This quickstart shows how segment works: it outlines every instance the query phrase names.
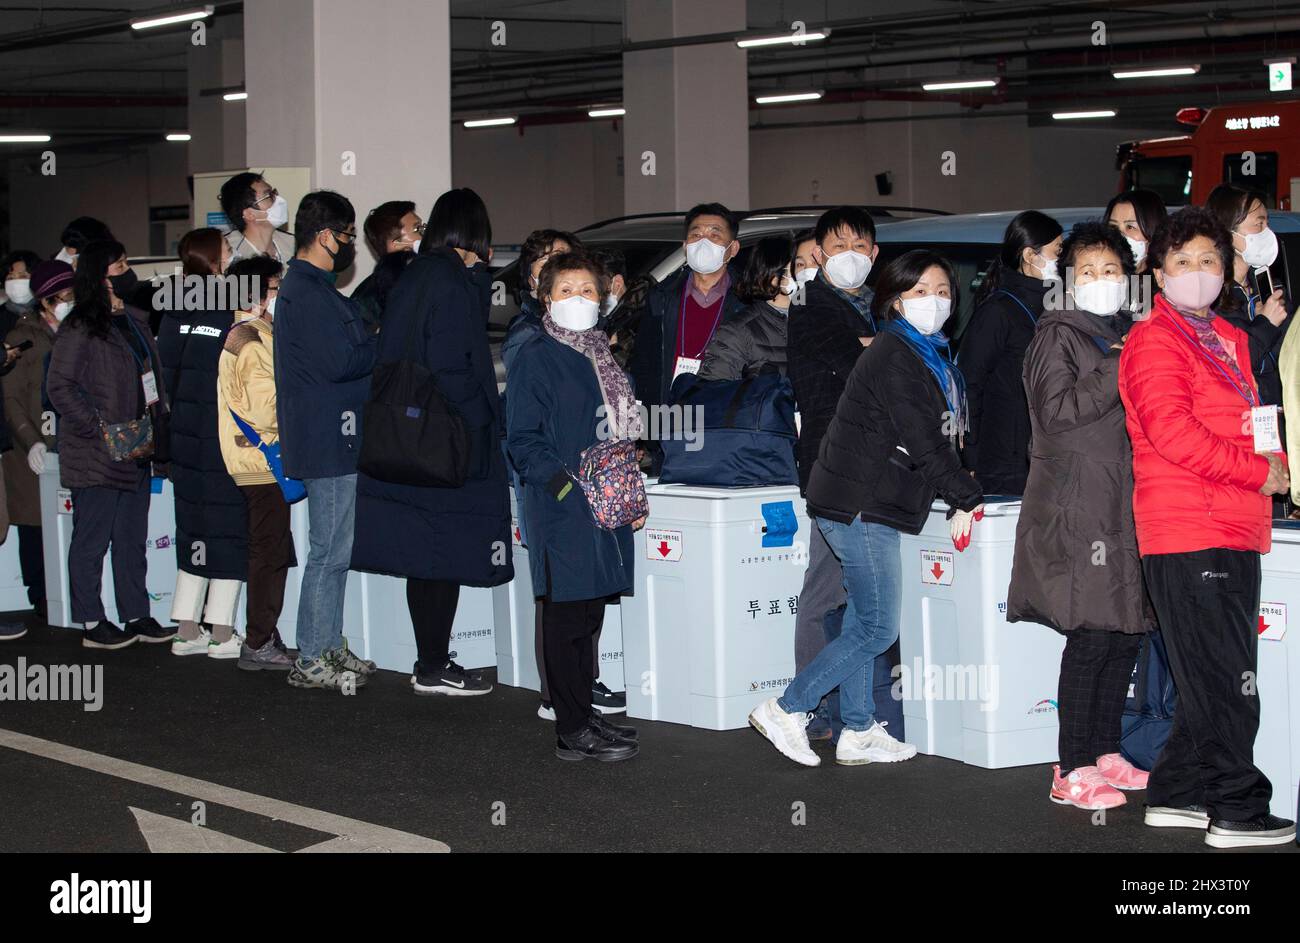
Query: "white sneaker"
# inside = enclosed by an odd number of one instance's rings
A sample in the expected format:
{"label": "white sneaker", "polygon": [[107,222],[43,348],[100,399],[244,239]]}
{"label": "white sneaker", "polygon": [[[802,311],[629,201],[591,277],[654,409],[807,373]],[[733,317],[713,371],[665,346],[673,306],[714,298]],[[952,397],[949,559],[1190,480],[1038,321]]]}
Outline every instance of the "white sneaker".
{"label": "white sneaker", "polygon": [[198,638],[194,640],[186,640],[176,634],[171,643],[171,653],[178,656],[207,654],[212,635],[206,629],[200,628]]}
{"label": "white sneaker", "polygon": [[877,722],[868,731],[843,730],[837,743],[836,764],[852,766],[868,764],[874,762],[900,762],[914,757],[917,752],[916,746],[898,741],[884,729],[887,723]]}
{"label": "white sneaker", "polygon": [[208,657],[218,659],[235,659],[239,658],[244,638],[236,633],[232,633],[231,638],[224,643],[210,642],[207,652]]}
{"label": "white sneaker", "polygon": [[768,739],[782,754],[800,764],[812,767],[820,765],[821,759],[810,747],[805,729],[812,715],[787,713],[780,708],[776,697],[768,699],[750,713],[748,720],[751,726]]}
{"label": "white sneaker", "polygon": [[553,705],[544,702],[540,702],[538,707],[537,716],[541,719],[549,721],[555,721],[555,713]]}

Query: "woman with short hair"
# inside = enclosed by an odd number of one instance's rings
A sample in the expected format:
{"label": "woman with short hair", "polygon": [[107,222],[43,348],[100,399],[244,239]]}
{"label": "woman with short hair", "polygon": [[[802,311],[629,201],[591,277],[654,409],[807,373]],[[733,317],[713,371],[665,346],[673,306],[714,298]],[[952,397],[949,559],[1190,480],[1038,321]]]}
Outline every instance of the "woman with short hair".
{"label": "woman with short hair", "polygon": [[738,296],[747,306],[724,319],[706,348],[699,374],[701,380],[739,380],[772,370],[785,376],[788,314],[792,295],[797,287],[791,272],[793,245],[790,238],[782,235],[762,238],[751,250],[735,289]]}

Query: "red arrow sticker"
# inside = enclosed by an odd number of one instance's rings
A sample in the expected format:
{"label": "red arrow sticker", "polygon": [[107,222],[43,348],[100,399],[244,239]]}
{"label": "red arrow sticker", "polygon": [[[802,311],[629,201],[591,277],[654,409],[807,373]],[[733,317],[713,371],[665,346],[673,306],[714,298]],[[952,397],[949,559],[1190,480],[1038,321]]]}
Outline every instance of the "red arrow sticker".
{"label": "red arrow sticker", "polygon": [[676,562],[681,559],[683,550],[683,537],[681,531],[655,529],[647,527],[641,532],[645,535],[646,545],[646,557],[651,560],[667,562]]}
{"label": "red arrow sticker", "polygon": [[953,584],[954,561],[954,551],[921,550],[921,579],[923,584],[949,586]]}

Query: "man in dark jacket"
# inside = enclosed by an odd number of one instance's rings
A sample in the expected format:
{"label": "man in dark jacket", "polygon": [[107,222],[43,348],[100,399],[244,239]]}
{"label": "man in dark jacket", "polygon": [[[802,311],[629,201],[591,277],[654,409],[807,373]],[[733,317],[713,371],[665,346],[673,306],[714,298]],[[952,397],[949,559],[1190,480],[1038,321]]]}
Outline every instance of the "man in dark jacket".
{"label": "man in dark jacket", "polygon": [[[411,259],[418,250],[425,226],[411,201],[388,201],[373,209],[368,215],[364,224],[365,240],[376,260],[376,268],[351,292],[351,298],[360,305],[363,319],[371,330],[378,330],[390,291],[405,268],[405,263]],[[392,258],[405,253],[405,258]]]}
{"label": "man in dark jacket", "polygon": [[275,313],[276,342],[274,347],[278,424],[285,475],[304,480],[308,498],[310,552],[302,577],[297,626],[298,659],[287,680],[295,687],[321,687],[345,690],[363,684],[376,665],[350,654],[342,637],[344,597],[353,541],[357,459],[359,454],[363,412],[376,355],[375,337],[367,333],[357,304],[336,291],[334,277],[351,266],[355,256],[355,211],[347,199],[332,191],[316,191],[303,198],[295,218],[296,253],[281,283]]}

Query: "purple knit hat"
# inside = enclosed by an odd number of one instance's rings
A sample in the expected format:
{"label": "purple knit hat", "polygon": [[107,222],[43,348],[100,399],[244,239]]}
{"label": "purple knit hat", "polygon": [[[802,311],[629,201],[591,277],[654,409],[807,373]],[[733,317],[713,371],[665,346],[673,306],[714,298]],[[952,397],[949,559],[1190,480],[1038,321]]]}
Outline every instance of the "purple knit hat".
{"label": "purple knit hat", "polygon": [[30,275],[30,288],[34,297],[38,299],[47,298],[63,290],[72,286],[74,274],[72,267],[66,263],[58,260],[47,260],[37,264]]}

